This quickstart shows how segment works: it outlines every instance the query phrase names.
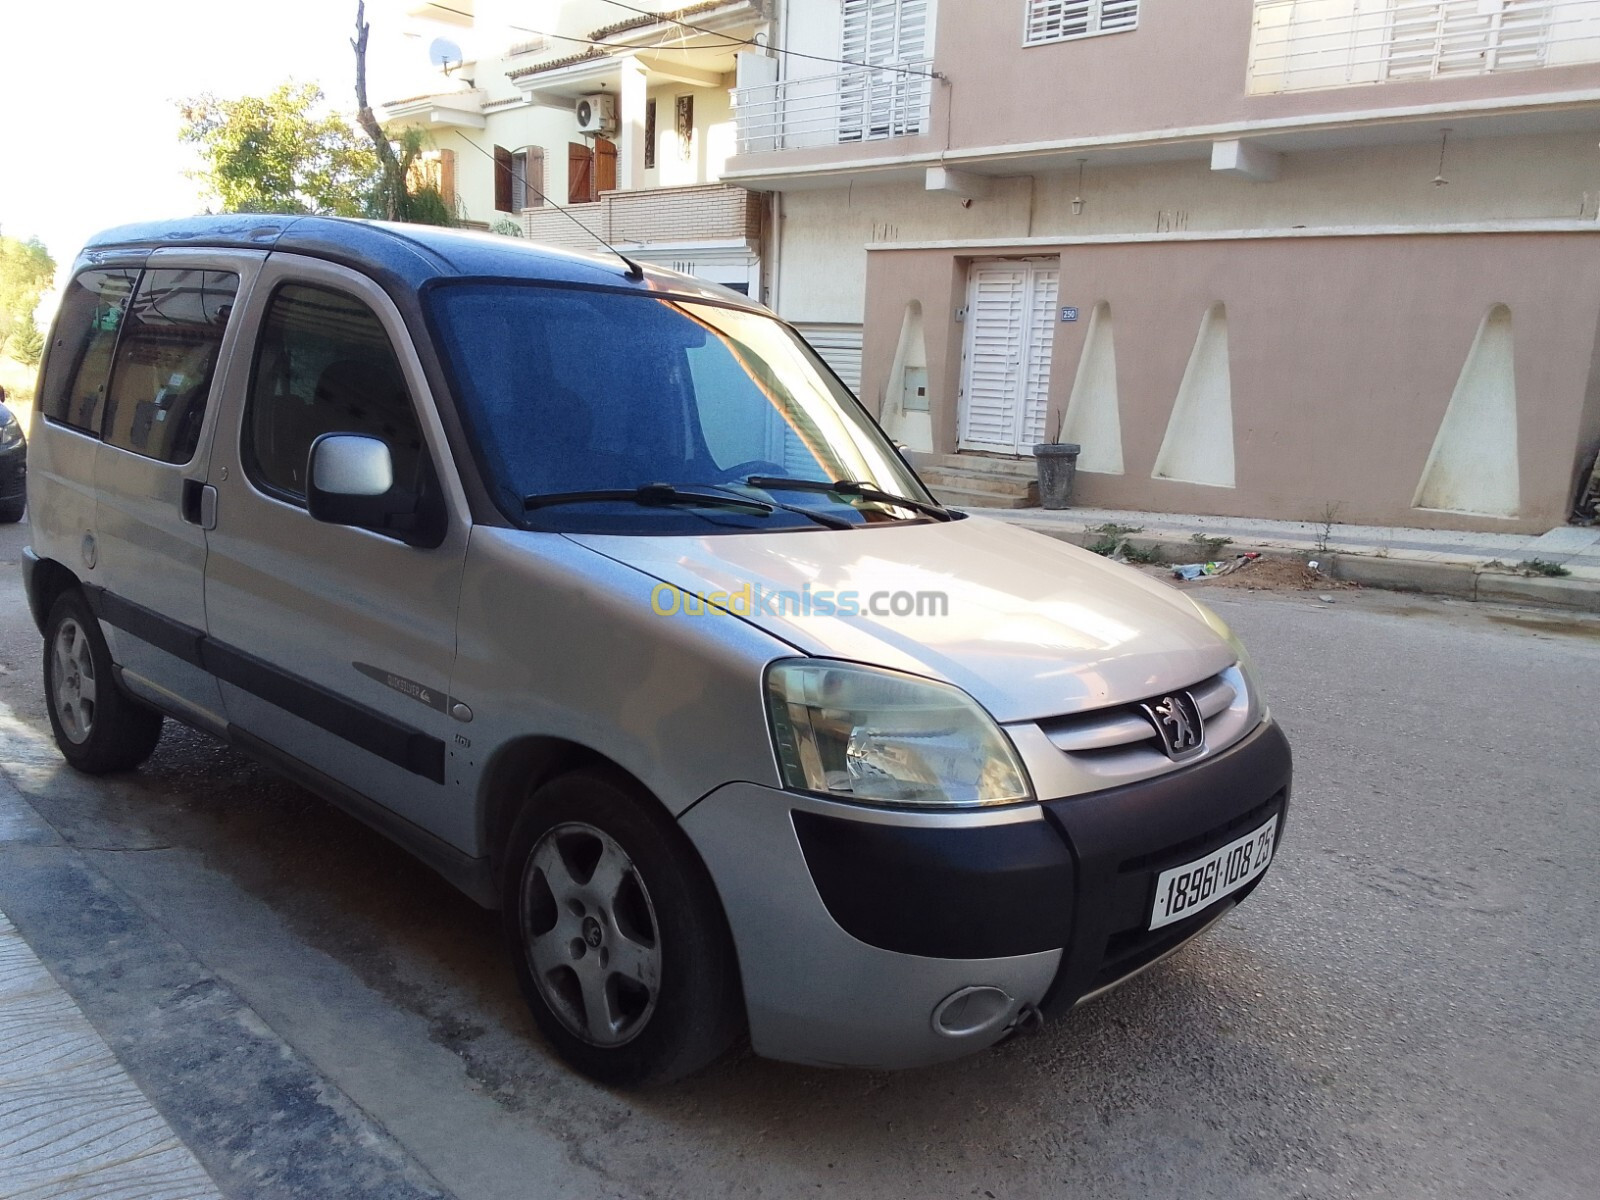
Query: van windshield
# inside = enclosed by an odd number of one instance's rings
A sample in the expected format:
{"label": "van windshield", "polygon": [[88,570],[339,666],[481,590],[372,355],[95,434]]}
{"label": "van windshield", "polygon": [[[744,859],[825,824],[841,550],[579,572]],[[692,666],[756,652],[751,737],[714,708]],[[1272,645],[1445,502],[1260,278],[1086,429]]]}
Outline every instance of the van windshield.
{"label": "van windshield", "polygon": [[788,326],[759,313],[666,297],[513,283],[467,283],[436,287],[429,302],[482,465],[506,514],[531,527],[618,533],[745,532],[920,520],[945,516],[859,405]]}

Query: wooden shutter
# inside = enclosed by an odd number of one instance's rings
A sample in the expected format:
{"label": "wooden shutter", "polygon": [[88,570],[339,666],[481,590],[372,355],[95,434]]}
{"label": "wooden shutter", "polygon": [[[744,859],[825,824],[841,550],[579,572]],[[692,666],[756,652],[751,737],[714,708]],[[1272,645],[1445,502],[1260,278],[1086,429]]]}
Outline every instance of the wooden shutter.
{"label": "wooden shutter", "polygon": [[594,156],[586,143],[569,143],[568,180],[568,204],[588,203],[594,200]]}
{"label": "wooden shutter", "polygon": [[530,146],[524,148],[525,172],[525,207],[542,207],[545,202],[545,152],[542,147]]}
{"label": "wooden shutter", "polygon": [[618,168],[617,163],[618,153],[616,144],[602,137],[597,137],[595,142],[594,163],[594,190],[596,194],[616,190],[618,185]]}
{"label": "wooden shutter", "polygon": [[513,156],[510,151],[496,144],[493,151],[494,157],[494,203],[496,211],[507,212],[513,211]]}
{"label": "wooden shutter", "polygon": [[516,213],[527,207],[527,158],[525,152],[519,150],[512,155],[511,212]]}
{"label": "wooden shutter", "polygon": [[441,149],[437,151],[439,167],[438,178],[438,188],[442,198],[451,212],[455,214],[456,204],[456,152],[451,149]]}

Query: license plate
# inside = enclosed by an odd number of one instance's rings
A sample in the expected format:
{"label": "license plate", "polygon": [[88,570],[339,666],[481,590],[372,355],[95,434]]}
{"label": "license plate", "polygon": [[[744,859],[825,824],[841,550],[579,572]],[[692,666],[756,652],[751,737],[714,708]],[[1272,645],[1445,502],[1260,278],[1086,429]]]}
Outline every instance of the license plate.
{"label": "license plate", "polygon": [[1159,874],[1156,883],[1156,894],[1149,926],[1152,930],[1191,916],[1256,879],[1267,869],[1273,856],[1278,817],[1274,816],[1263,826],[1202,858]]}

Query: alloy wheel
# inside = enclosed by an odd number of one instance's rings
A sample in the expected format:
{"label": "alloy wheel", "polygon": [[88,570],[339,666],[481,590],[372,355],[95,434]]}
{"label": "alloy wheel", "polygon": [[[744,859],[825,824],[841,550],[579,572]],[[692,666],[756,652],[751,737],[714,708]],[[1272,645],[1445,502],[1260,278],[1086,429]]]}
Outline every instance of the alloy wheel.
{"label": "alloy wheel", "polygon": [[645,1029],[657,1005],[661,976],[661,950],[654,906],[638,869],[620,845],[602,830],[576,821],[553,827],[539,839],[525,869],[520,897],[523,937],[534,980],[543,1000],[570,1034],[592,1045],[607,1048],[625,1045]]}
{"label": "alloy wheel", "polygon": [[69,617],[59,623],[51,652],[52,689],[55,708],[64,734],[75,744],[84,744],[92,734],[97,692],[97,681],[88,635],[76,620]]}

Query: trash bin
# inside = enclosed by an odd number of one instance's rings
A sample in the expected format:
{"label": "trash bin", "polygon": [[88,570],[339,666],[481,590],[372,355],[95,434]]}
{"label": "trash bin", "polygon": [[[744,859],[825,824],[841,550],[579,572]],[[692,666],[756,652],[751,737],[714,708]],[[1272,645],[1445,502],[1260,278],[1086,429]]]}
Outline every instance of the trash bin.
{"label": "trash bin", "polygon": [[1070,507],[1075,480],[1076,464],[1082,446],[1074,443],[1042,443],[1034,446],[1038,475],[1040,502],[1044,509],[1062,509]]}

